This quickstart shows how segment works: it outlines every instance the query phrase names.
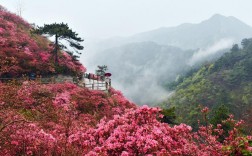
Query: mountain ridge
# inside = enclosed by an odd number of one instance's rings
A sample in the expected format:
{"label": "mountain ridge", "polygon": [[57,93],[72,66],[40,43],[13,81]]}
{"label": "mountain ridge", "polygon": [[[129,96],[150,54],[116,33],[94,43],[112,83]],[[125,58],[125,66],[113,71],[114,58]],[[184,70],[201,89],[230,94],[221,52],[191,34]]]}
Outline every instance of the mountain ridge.
{"label": "mountain ridge", "polygon": [[[242,30],[244,31],[240,37],[239,33],[234,33],[233,36],[238,39],[236,39],[235,42],[239,42],[241,39],[246,38],[252,36],[252,27],[248,25],[234,16],[226,16],[219,14],[214,14],[209,18],[198,23],[183,23],[176,26],[166,27],[162,27],[148,31],[137,33],[133,35],[127,37],[123,37],[119,36],[106,39],[100,40],[99,44],[100,44],[106,47],[104,49],[109,48],[116,44],[119,45],[128,44],[126,43],[136,42],[151,41],[155,42],[159,44],[168,45],[172,46],[185,47],[184,49],[193,49],[202,48],[206,46],[208,44],[196,44],[197,46],[182,45],[177,43],[179,41],[173,40],[173,42],[167,42],[167,40],[171,40],[173,36],[180,35],[182,35],[177,32],[179,31],[183,31],[184,33],[192,31],[191,29],[196,32],[191,33],[191,36],[197,34],[203,34],[206,32],[204,28],[205,26],[210,24],[213,25],[219,25],[221,24],[216,22],[219,22],[226,21],[226,23],[224,23],[224,27],[228,27],[234,25],[238,26],[242,29],[237,28],[233,28],[227,32],[235,32],[236,29]],[[233,35],[228,35],[228,36],[224,34],[224,36],[220,36],[219,38],[214,38],[211,43],[219,39],[226,37],[226,38],[232,36]],[[169,38],[163,41],[159,39],[154,39],[163,36],[166,34],[164,38]],[[193,40],[195,38],[189,38],[187,41]],[[107,48],[105,44],[109,45]],[[197,29],[201,29],[198,32]],[[211,37],[210,33],[208,37]],[[167,33],[171,33],[172,34],[167,34]],[[110,44],[114,42],[114,44]],[[170,38],[168,37],[171,36]]]}
{"label": "mountain ridge", "polygon": [[[177,26],[173,27],[164,27],[150,31],[137,34],[129,38],[133,41],[138,41],[149,40],[161,44],[176,46],[185,49],[193,49],[202,48],[220,39],[230,37],[235,38],[235,42],[239,42],[241,39],[252,36],[252,27],[232,16],[227,17],[219,14],[215,14],[208,19],[196,24],[188,23],[181,24]],[[205,40],[212,41],[209,43]],[[236,31],[239,30],[239,32]]]}

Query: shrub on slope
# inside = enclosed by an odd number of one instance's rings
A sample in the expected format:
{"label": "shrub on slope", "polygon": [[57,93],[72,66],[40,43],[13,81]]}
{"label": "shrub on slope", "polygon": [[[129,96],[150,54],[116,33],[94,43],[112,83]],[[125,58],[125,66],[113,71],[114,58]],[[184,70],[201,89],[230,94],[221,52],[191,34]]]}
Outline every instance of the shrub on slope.
{"label": "shrub on slope", "polygon": [[[134,109],[137,107],[125,99],[121,93],[112,89],[107,93],[100,91],[92,91],[85,88],[81,88],[71,83],[57,84],[39,84],[35,82],[24,81],[22,85],[18,85],[10,83],[0,83],[0,135],[1,139],[0,144],[0,148],[3,153],[0,152],[0,155],[13,154],[20,152],[24,154],[30,150],[33,154],[37,154],[42,151],[43,155],[45,151],[50,152],[52,150],[56,152],[61,153],[71,148],[71,144],[68,143],[69,136],[79,131],[87,131],[90,127],[94,127],[98,123],[100,119],[106,117],[108,119],[112,118],[114,114],[123,114],[128,109]],[[50,141],[50,144],[45,146],[45,144]]]}
{"label": "shrub on slope", "polygon": [[73,59],[64,51],[59,57],[59,65],[57,68],[53,63],[52,55],[53,47],[47,39],[42,36],[37,35],[31,33],[32,26],[18,16],[11,13],[6,10],[0,6],[0,77],[15,77],[20,76],[23,74],[27,74],[31,72],[37,72],[44,75],[45,74],[59,73],[70,74],[80,74],[85,72],[85,68],[77,61],[73,61]]}

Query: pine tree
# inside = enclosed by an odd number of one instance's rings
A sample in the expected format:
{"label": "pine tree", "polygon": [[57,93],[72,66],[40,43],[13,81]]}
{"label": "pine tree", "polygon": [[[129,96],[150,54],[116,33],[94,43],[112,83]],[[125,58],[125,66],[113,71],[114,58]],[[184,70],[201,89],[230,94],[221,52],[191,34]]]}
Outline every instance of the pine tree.
{"label": "pine tree", "polygon": [[[36,28],[34,31],[35,33],[43,35],[47,35],[49,37],[55,36],[54,49],[54,57],[56,65],[58,62],[58,54],[60,49],[64,50],[69,54],[72,56],[73,60],[76,60],[77,62],[77,59],[81,53],[77,50],[83,50],[84,47],[78,42],[80,42],[84,41],[82,38],[78,37],[78,34],[70,29],[67,24],[62,23],[58,24],[59,23],[54,23],[52,24],[44,24],[44,26]],[[67,46],[63,45],[60,41],[60,40],[64,40],[68,42],[70,47],[72,47],[74,51],[72,51],[68,50]],[[79,54],[77,55],[73,54],[75,53]]]}
{"label": "pine tree", "polygon": [[105,74],[108,69],[109,68],[105,65],[101,65],[103,66],[97,66],[98,68],[96,71],[96,75],[101,76],[102,80],[105,80]]}

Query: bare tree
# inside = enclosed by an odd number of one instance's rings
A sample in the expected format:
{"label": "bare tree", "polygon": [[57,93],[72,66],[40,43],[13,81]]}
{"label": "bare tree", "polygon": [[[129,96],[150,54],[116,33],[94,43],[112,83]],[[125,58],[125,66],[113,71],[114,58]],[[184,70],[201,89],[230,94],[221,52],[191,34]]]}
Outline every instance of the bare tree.
{"label": "bare tree", "polygon": [[24,10],[24,4],[23,0],[17,0],[16,8],[17,10],[17,15],[22,16],[22,14]]}

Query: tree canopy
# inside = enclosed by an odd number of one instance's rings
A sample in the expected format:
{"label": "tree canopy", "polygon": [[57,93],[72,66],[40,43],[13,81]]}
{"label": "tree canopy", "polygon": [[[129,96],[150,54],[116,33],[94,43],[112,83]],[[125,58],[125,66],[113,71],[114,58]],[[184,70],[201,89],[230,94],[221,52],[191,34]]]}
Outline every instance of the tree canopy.
{"label": "tree canopy", "polygon": [[[78,37],[78,34],[70,29],[68,25],[64,23],[54,23],[52,24],[43,24],[45,25],[41,27],[37,27],[34,31],[35,33],[43,35],[46,35],[50,37],[55,36],[55,40],[54,47],[55,45],[54,51],[54,55],[55,63],[59,62],[58,61],[58,53],[60,49],[64,50],[69,54],[71,55],[74,60],[78,60],[77,59],[81,53],[77,50],[83,50],[84,48],[79,42],[85,41],[82,38]],[[68,47],[61,43],[60,40],[63,40],[68,42],[70,47],[74,48],[73,49],[73,51],[69,50]],[[77,55],[73,54],[75,53],[79,54]]]}
{"label": "tree canopy", "polygon": [[99,68],[96,70],[96,75],[98,75],[102,77],[102,80],[105,80],[105,74],[108,69],[109,68],[105,65],[101,65],[103,66],[98,65],[97,67]]}

